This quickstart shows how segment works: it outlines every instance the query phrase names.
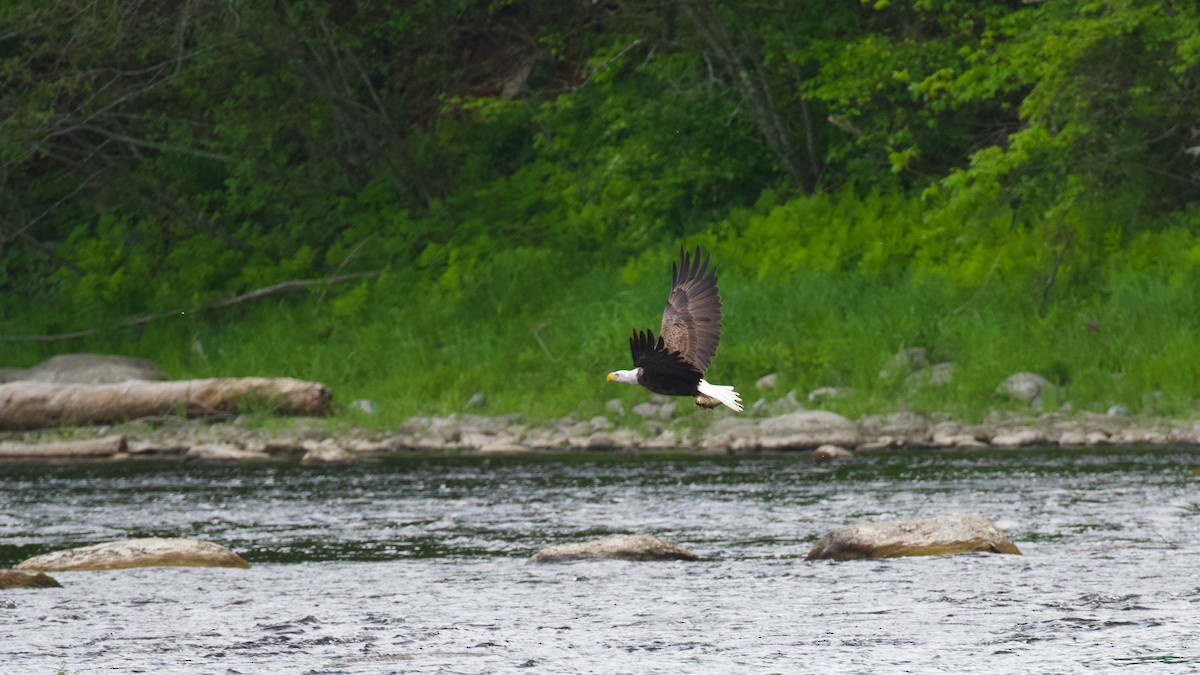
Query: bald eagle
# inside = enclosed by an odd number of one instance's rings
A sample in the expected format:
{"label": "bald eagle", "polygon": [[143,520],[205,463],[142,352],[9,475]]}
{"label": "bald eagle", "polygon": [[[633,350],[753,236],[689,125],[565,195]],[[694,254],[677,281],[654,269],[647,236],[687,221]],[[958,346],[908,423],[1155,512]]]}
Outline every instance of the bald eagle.
{"label": "bald eagle", "polygon": [[722,404],[738,412],[743,410],[739,394],[730,386],[711,384],[702,378],[718,348],[722,305],[718,291],[715,267],[709,268],[710,257],[696,248],[694,257],[681,249],[679,263],[672,263],[672,288],[663,314],[660,335],[656,342],[652,329],[641,331],[635,330],[630,340],[630,348],[635,368],[631,370],[619,370],[608,374],[609,381],[642,386],[655,393],[674,396],[693,396],[698,407],[713,408]]}

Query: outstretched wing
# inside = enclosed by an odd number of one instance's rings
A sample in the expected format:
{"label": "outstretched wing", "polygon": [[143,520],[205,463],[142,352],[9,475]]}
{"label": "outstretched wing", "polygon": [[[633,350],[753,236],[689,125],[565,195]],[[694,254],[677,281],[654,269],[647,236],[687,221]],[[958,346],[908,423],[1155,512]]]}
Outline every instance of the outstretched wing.
{"label": "outstretched wing", "polygon": [[672,264],[672,287],[662,319],[660,338],[667,350],[677,352],[688,363],[701,373],[706,372],[719,344],[722,305],[719,297],[715,267],[709,269],[709,257],[706,253],[702,261],[698,246],[693,257],[681,249],[679,264]]}
{"label": "outstretched wing", "polygon": [[655,342],[652,330],[648,329],[644,332],[635,330],[630,340],[630,347],[634,366],[642,368],[645,373],[655,379],[668,378],[698,382],[703,374],[690,364],[678,353],[666,348],[662,336]]}

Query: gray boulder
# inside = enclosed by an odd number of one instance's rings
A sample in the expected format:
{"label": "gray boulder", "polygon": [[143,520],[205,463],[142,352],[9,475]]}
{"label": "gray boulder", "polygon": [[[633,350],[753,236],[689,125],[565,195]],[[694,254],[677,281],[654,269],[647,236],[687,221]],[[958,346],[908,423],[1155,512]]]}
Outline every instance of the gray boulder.
{"label": "gray boulder", "polygon": [[677,408],[675,402],[671,401],[657,402],[659,401],[646,401],[635,405],[632,410],[634,414],[644,418],[659,419],[669,419],[673,417]]}
{"label": "gray boulder", "polygon": [[18,570],[73,571],[105,570],[144,567],[179,566],[249,568],[250,564],[234,552],[215,543],[185,538],[142,538],[110,542],[53,552],[29,558],[13,568]]}
{"label": "gray boulder", "polygon": [[214,443],[201,443],[191,446],[183,457],[186,461],[263,461],[270,460],[271,456],[264,451],[247,449],[232,443],[218,442]]}
{"label": "gray boulder", "polygon": [[861,431],[855,423],[840,415],[826,411],[797,411],[791,413],[763,420],[758,426],[760,448],[770,450],[813,449],[826,444],[847,447],[857,446],[861,440]]}
{"label": "gray boulder", "polygon": [[863,523],[838,528],[821,537],[807,555],[808,560],[824,559],[841,560],[948,554],[971,552],[988,552],[1021,555],[1020,549],[993,522],[982,516],[971,514],[959,514],[916,520]]}
{"label": "gray boulder", "polygon": [[877,447],[912,446],[926,446],[932,444],[932,426],[926,416],[906,411],[902,411],[882,416],[868,416],[861,419],[859,425],[864,436],[868,439],[867,444]]}
{"label": "gray boulder", "polygon": [[635,561],[654,561],[677,560],[694,561],[700,559],[693,552],[661,538],[648,535],[619,535],[585,542],[551,546],[535,554],[529,561],[536,563],[546,563],[605,559]]}
{"label": "gray boulder", "polygon": [[927,351],[920,347],[911,347],[903,350],[894,355],[890,361],[879,371],[879,378],[885,380],[892,380],[926,368],[928,364],[928,358]]}
{"label": "gray boulder", "polygon": [[1005,379],[995,390],[998,394],[1032,403],[1039,399],[1042,392],[1051,386],[1048,380],[1037,374],[1026,372],[1018,372]]}
{"label": "gray boulder", "polygon": [[778,378],[778,373],[771,373],[760,377],[755,384],[757,390],[772,390],[777,386]]}
{"label": "gray boulder", "polygon": [[699,445],[699,449],[706,452],[720,452],[754,450],[758,442],[757,426],[754,420],[743,417],[725,417],[714,422],[703,432]]}
{"label": "gray boulder", "polygon": [[855,454],[851,451],[836,445],[822,445],[813,451],[812,456],[814,460],[825,460],[850,461],[855,459]]}
{"label": "gray boulder", "polygon": [[909,390],[915,389],[927,386],[937,386],[949,384],[953,379],[955,364],[951,362],[941,362],[929,367],[920,369],[908,375],[904,380],[904,387]]}
{"label": "gray boulder", "polygon": [[51,358],[29,369],[24,379],[33,381],[70,384],[113,384],[131,380],[154,381],[167,380],[166,373],[155,363],[146,359],[113,355],[89,354],[63,354]]}
{"label": "gray boulder", "polygon": [[58,588],[62,585],[56,580],[42,572],[38,572],[7,569],[0,569],[0,590],[20,588]]}
{"label": "gray boulder", "polygon": [[356,457],[342,446],[331,439],[327,439],[320,441],[308,440],[301,443],[305,449],[305,453],[300,460],[302,465],[337,463],[353,461]]}
{"label": "gray boulder", "polygon": [[806,399],[810,402],[818,402],[826,400],[834,400],[847,398],[853,394],[853,389],[827,386],[817,388],[809,392]]}
{"label": "gray boulder", "polygon": [[0,384],[28,379],[28,374],[29,370],[24,368],[0,368]]}

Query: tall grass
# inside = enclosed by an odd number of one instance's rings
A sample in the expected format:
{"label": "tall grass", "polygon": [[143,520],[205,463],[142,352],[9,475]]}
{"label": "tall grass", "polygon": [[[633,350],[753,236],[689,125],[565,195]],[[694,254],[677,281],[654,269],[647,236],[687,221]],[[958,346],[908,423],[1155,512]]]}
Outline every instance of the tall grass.
{"label": "tall grass", "polygon": [[[978,419],[994,408],[1025,408],[996,395],[997,384],[1016,371],[1035,371],[1058,385],[1042,405],[1101,411],[1120,403],[1137,412],[1186,416],[1194,415],[1200,384],[1200,274],[1186,229],[1144,235],[1086,272],[1064,270],[1049,293],[1034,231],[954,246],[915,235],[923,222],[916,202],[815,198],[735,217],[681,243],[704,245],[715,253],[726,311],[724,336],[708,379],[738,387],[747,403],[824,386],[841,387],[850,395],[819,404],[851,416],[907,409]],[[348,420],[387,428],[414,414],[459,412],[477,391],[486,394],[488,413],[520,412],[534,419],[570,414],[597,415],[612,397],[631,405],[646,398],[644,390],[606,383],[606,372],[631,366],[626,340],[634,328],[658,327],[679,242],[670,240],[631,257],[601,251],[588,255],[529,248],[502,248],[462,261],[398,271],[353,288],[264,300],[209,314],[175,317],[66,344],[5,343],[3,366],[29,365],[62,350],[134,354],[157,360],[175,378],[263,375],[314,379],[330,385]],[[933,362],[953,361],[954,379],[945,385],[924,385],[879,375],[894,354],[908,347],[924,347]],[[5,333],[39,330],[32,313],[4,322]],[[778,373],[781,388],[760,394],[753,382],[764,374]],[[378,412],[369,415],[344,408],[355,399],[370,399]]]}

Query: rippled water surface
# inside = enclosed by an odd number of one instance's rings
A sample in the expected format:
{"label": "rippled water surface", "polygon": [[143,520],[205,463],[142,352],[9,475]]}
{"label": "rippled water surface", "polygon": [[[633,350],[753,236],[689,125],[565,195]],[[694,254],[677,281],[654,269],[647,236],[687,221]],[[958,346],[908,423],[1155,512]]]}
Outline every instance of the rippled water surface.
{"label": "rippled water surface", "polygon": [[[0,673],[155,672],[267,673],[490,672],[1092,672],[1100,670],[1186,672],[1200,669],[1200,455],[1193,450],[1010,450],[866,454],[850,465],[815,464],[800,456],[736,457],[565,455],[531,458],[410,458],[384,463],[313,468],[279,464],[212,466],[168,464],[0,465],[0,568],[60,548],[138,536],[191,536],[228,545],[253,563],[251,570],[157,569],[54,573],[62,589],[0,591]],[[869,520],[922,517],[957,512],[981,512],[1006,528],[1025,556],[979,554],[836,563],[803,560],[815,539],[834,526]],[[526,564],[540,547],[613,533],[655,533],[697,551],[702,562]]]}

